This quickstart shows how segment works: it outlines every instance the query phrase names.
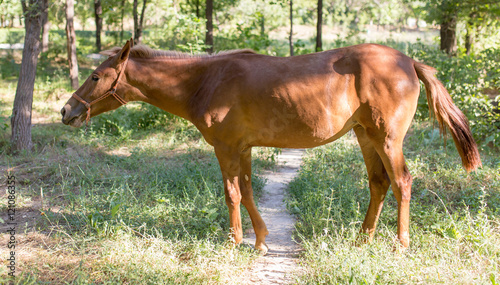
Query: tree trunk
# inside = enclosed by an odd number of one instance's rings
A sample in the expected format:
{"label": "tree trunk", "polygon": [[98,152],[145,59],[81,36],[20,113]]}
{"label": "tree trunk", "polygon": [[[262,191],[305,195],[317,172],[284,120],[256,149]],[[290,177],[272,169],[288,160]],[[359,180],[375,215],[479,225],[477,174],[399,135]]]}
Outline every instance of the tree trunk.
{"label": "tree trunk", "polygon": [[134,42],[137,44],[141,43],[142,41],[143,24],[145,11],[147,3],[147,0],[144,0],[140,17],[139,18],[138,11],[138,0],[134,0],[133,7],[134,27]]}
{"label": "tree trunk", "polygon": [[455,55],[457,50],[456,28],[457,24],[457,20],[456,15],[448,15],[444,17],[441,23],[440,32],[440,49],[447,53],[449,55]]}
{"label": "tree trunk", "polygon": [[142,9],[140,17],[139,25],[138,36],[138,42],[136,43],[140,43],[142,42],[142,38],[144,23],[144,18],[147,2],[147,0],[144,0],[143,3]]}
{"label": "tree trunk", "polygon": [[206,25],[206,38],[205,43],[208,47],[206,48],[206,52],[210,54],[214,51],[213,47],[214,43],[213,38],[213,0],[206,0],[206,16],[207,20]]}
{"label": "tree trunk", "polygon": [[293,0],[290,0],[289,4],[290,6],[290,16],[289,14],[290,26],[289,43],[290,52],[290,56],[292,56],[294,55],[293,38]]}
{"label": "tree trunk", "polygon": [[73,20],[74,18],[74,0],[66,0],[66,22],[67,20],[66,26],[67,46],[68,60],[70,72],[70,80],[72,88],[76,90],[79,86],[78,77],[78,67],[76,51],[76,37]]}
{"label": "tree trunk", "polygon": [[138,39],[137,32],[139,23],[139,19],[137,7],[138,7],[138,0],[134,0],[133,3],[133,11],[134,29],[134,41],[137,45],[138,43]]}
{"label": "tree trunk", "polygon": [[102,21],[102,16],[101,18],[102,13],[102,9],[101,0],[94,0],[95,19],[96,25],[96,47],[98,51],[101,51],[102,47],[101,41]]}
{"label": "tree trunk", "polygon": [[42,52],[46,52],[48,51],[49,41],[49,37],[50,23],[48,18],[49,2],[48,0],[42,0],[43,4],[41,16],[42,26],[42,46],[41,50]]}
{"label": "tree trunk", "polygon": [[318,0],[317,9],[317,28],[316,47],[316,52],[322,51],[323,50],[322,45],[322,30],[323,12],[323,0]]}
{"label": "tree trunk", "polygon": [[474,25],[475,12],[471,12],[473,13],[470,13],[469,18],[466,24],[465,46],[466,52],[467,55],[470,55],[474,41],[473,29]]}
{"label": "tree trunk", "polygon": [[32,146],[31,135],[31,117],[32,111],[33,95],[38,57],[40,49],[41,15],[38,10],[41,4],[41,0],[30,0],[29,8],[24,0],[21,1],[25,17],[25,29],[26,33],[18,83],[16,91],[11,119],[11,128],[12,132],[11,141],[11,148],[13,152],[25,150],[30,151]]}
{"label": "tree trunk", "polygon": [[124,21],[125,9],[125,5],[126,1],[124,0],[122,0],[121,3],[121,18],[120,25],[121,23],[120,32],[120,40],[119,38],[120,45],[123,41],[124,31]]}
{"label": "tree trunk", "polygon": [[466,25],[465,45],[466,53],[468,55],[470,55],[471,52],[473,39],[472,38],[472,29],[468,23]]}
{"label": "tree trunk", "polygon": [[196,9],[196,16],[199,20],[200,16],[200,1],[198,0],[195,1]]}

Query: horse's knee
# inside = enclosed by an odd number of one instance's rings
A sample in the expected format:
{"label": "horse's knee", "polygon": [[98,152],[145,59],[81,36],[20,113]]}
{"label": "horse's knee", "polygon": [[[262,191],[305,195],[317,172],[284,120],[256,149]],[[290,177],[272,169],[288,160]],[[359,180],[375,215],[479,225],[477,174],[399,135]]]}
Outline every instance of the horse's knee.
{"label": "horse's knee", "polygon": [[242,195],[238,186],[232,183],[227,183],[227,185],[225,191],[225,200],[228,207],[233,206],[239,206],[240,203],[242,198]]}
{"label": "horse's knee", "polygon": [[412,183],[413,179],[406,166],[405,167],[403,173],[403,174],[396,182],[398,190],[399,189],[398,194],[396,198],[402,202],[404,202],[409,203],[411,199],[411,191]]}

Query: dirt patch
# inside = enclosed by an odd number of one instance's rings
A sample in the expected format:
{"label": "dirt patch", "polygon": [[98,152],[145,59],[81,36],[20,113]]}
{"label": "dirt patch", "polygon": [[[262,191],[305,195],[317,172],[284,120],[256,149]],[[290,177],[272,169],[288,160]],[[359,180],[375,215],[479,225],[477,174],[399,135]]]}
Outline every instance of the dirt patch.
{"label": "dirt patch", "polygon": [[[259,209],[269,231],[266,241],[269,248],[268,254],[257,259],[253,267],[244,274],[242,280],[241,284],[287,284],[293,282],[291,274],[299,270],[297,259],[298,254],[301,249],[299,245],[292,239],[292,234],[294,229],[295,219],[287,210],[285,205],[286,191],[287,184],[295,177],[300,167],[302,159],[303,150],[292,150],[287,149],[282,151],[278,158],[279,168],[276,172],[269,171],[263,176],[267,179],[267,183],[263,190],[262,198],[259,202]],[[244,240],[244,243],[255,244],[255,234],[251,229]]]}

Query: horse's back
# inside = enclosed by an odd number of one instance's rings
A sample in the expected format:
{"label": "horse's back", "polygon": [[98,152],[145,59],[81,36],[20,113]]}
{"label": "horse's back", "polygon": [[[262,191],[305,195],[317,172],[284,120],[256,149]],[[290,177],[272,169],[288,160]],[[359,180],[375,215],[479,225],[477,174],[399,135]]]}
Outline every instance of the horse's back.
{"label": "horse's back", "polygon": [[254,54],[239,54],[227,60],[225,70],[215,90],[219,90],[219,94],[213,94],[211,113],[207,118],[217,118],[217,122],[210,123],[220,132],[226,132],[240,138],[245,144],[287,147],[311,147],[327,143],[337,138],[354,125],[353,115],[356,115],[362,105],[395,105],[391,101],[399,101],[410,85],[413,89],[418,83],[411,59],[391,48],[373,44],[364,44],[312,54],[283,58]]}

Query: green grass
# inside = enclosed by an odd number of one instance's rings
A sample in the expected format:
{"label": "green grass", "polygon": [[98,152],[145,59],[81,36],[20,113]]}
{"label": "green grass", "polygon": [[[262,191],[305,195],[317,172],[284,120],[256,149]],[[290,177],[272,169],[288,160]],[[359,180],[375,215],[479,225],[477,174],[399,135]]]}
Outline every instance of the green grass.
{"label": "green grass", "polygon": [[[229,241],[228,214],[224,199],[223,185],[219,166],[212,149],[202,138],[193,125],[155,108],[140,104],[131,104],[94,119],[87,132],[83,129],[73,129],[58,122],[59,115],[42,111],[48,105],[62,105],[62,100],[49,99],[45,104],[40,93],[35,93],[35,117],[43,122],[33,126],[32,133],[35,146],[32,153],[13,156],[9,153],[9,129],[0,135],[0,168],[4,180],[8,174],[16,176],[18,217],[21,225],[18,239],[25,241],[21,250],[30,254],[19,254],[17,284],[49,282],[83,284],[91,283],[172,284],[198,284],[230,282],[235,273],[242,272],[257,257],[256,253],[246,248],[234,248]],[[258,174],[262,168],[273,166],[274,153],[256,149],[254,159],[253,187],[258,197],[265,182]],[[0,280],[6,281],[7,267],[0,268]],[[252,226],[244,209],[244,229]],[[6,212],[7,203],[1,203],[0,212]],[[7,96],[1,95],[4,101],[12,100]],[[6,256],[6,251],[2,250],[1,255]]]}
{"label": "green grass", "polygon": [[469,175],[461,168],[459,156],[451,141],[445,146],[437,131],[422,124],[415,124],[405,142],[405,153],[410,171],[414,178],[412,196],[410,225],[411,243],[410,249],[404,252],[393,252],[396,229],[397,203],[389,190],[373,243],[356,247],[356,239],[369,202],[369,192],[363,158],[354,137],[346,137],[330,145],[309,151],[299,175],[290,185],[291,198],[288,208],[298,216],[296,236],[303,242],[305,250],[301,260],[306,272],[300,277],[300,284],[388,284],[414,283],[437,284],[498,284],[500,277],[500,162],[497,152],[486,150],[481,153],[484,167]]}

